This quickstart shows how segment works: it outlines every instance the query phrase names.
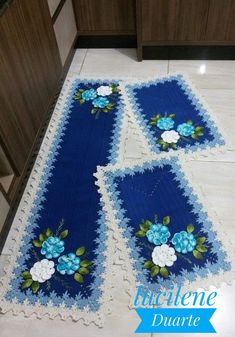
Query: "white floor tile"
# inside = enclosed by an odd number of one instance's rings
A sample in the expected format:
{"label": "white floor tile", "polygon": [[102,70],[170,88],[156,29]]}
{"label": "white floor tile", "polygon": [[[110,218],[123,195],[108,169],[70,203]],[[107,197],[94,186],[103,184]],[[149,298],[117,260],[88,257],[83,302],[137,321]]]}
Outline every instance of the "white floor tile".
{"label": "white floor tile", "polygon": [[86,56],[87,50],[88,49],[77,49],[74,56],[72,63],[69,70],[68,75],[79,75],[82,67],[82,65]]}
{"label": "white floor tile", "polygon": [[195,84],[198,88],[211,89],[235,89],[235,61],[202,61],[174,60],[170,60],[169,65],[169,73],[175,72],[179,73],[182,72],[188,74],[191,79]]}
{"label": "white floor tile", "polygon": [[136,53],[136,49],[89,49],[84,63],[82,68],[81,75],[94,75],[111,76],[111,75],[115,76],[136,77],[142,78],[152,76],[166,75],[167,71],[168,61],[149,61],[137,62]]}

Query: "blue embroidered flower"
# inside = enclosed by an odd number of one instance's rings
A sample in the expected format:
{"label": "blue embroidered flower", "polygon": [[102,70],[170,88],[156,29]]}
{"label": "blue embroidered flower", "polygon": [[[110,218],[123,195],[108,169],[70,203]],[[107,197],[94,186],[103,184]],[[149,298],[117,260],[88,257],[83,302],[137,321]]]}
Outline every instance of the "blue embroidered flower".
{"label": "blue embroidered flower", "polygon": [[185,254],[193,251],[196,245],[196,240],[193,234],[185,231],[182,231],[178,233],[175,233],[171,241],[175,247],[175,249],[177,252]]}
{"label": "blue embroidered flower", "polygon": [[109,104],[109,100],[107,98],[103,97],[99,97],[95,99],[94,99],[92,103],[94,107],[99,108],[104,108]]}
{"label": "blue embroidered flower", "polygon": [[64,242],[60,239],[57,237],[50,236],[42,243],[41,254],[46,256],[47,259],[57,258],[64,250]]}
{"label": "blue embroidered flower", "polygon": [[97,96],[97,94],[96,90],[92,89],[88,89],[90,90],[85,90],[82,94],[82,99],[86,101],[92,100],[96,98]]}
{"label": "blue embroidered flower", "polygon": [[183,123],[179,125],[178,124],[177,130],[180,135],[183,136],[187,137],[192,135],[195,131],[195,127],[194,126],[187,123]]}
{"label": "blue embroidered flower", "polygon": [[159,245],[167,243],[169,236],[170,238],[170,233],[168,227],[164,225],[160,224],[151,224],[149,229],[146,234],[147,238],[150,243],[154,243],[155,245]]}
{"label": "blue embroidered flower", "polygon": [[75,273],[80,267],[80,258],[75,255],[74,253],[69,253],[68,255],[64,255],[59,258],[58,260],[58,264],[56,268],[59,273],[63,275],[68,274],[66,275],[71,275]]}
{"label": "blue embroidered flower", "polygon": [[157,122],[157,127],[162,130],[169,130],[173,128],[174,126],[174,122],[171,118],[167,117],[164,117],[160,118]]}

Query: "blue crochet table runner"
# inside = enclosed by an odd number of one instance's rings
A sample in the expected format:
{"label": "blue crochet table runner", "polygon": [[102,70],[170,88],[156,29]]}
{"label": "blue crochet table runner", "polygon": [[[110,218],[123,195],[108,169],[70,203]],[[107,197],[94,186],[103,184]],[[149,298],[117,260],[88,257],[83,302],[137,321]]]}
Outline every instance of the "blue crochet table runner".
{"label": "blue crochet table runner", "polygon": [[[186,281],[191,283],[198,278],[207,279],[208,275],[223,274],[231,268],[227,253],[222,245],[220,236],[216,232],[220,224],[210,222],[207,214],[186,177],[181,166],[176,157],[149,161],[142,164],[137,164],[125,167],[118,165],[101,170],[97,175],[99,186],[105,185],[104,200],[110,206],[115,217],[115,225],[122,234],[123,239],[130,251],[129,260],[123,261],[128,265],[131,259],[131,267],[136,275],[136,283],[145,286],[147,290],[157,291],[161,288],[168,289],[175,284],[184,285]],[[207,285],[204,279],[201,284]],[[108,220],[110,215],[108,211]]]}
{"label": "blue crochet table runner", "polygon": [[215,116],[211,116],[211,114],[194,92],[182,75],[174,75],[147,82],[131,84],[127,84],[126,88],[135,118],[142,130],[145,138],[147,139],[151,151],[156,153],[180,150],[187,152],[194,152],[198,150],[206,150],[224,146],[225,142],[215,123]]}
{"label": "blue crochet table runner", "polygon": [[[93,174],[96,170],[96,166],[115,162],[117,157],[117,143],[119,136],[123,111],[123,105],[117,81],[75,80],[72,85],[67,98],[61,119],[51,146],[47,154],[46,165],[43,166],[43,173],[40,178],[40,184],[27,220],[25,230],[13,271],[9,280],[8,290],[4,295],[4,302],[12,302],[12,306],[17,311],[17,304],[38,305],[47,306],[50,301],[52,306],[58,307],[63,303],[64,308],[84,309],[96,312],[99,308],[102,294],[101,287],[103,281],[105,269],[105,252],[107,248],[107,227],[103,219],[99,197]],[[51,138],[50,129],[45,138]]]}

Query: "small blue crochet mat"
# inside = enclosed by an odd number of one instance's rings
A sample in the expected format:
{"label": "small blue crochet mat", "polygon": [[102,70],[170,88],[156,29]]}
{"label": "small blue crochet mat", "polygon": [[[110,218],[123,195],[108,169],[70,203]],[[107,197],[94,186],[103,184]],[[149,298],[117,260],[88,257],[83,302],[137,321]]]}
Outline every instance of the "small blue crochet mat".
{"label": "small blue crochet mat", "polygon": [[93,175],[97,166],[115,162],[117,155],[117,141],[119,137],[120,127],[123,110],[118,82],[76,80],[73,84],[58,128],[51,147],[47,155],[47,161],[43,168],[44,172],[40,179],[40,186],[27,222],[26,231],[18,256],[11,281],[11,289],[4,295],[7,300],[22,303],[26,300],[31,304],[38,302],[44,306],[51,300],[54,306],[58,306],[63,302],[69,309],[73,304],[78,308],[82,309],[88,306],[93,311],[99,309],[105,261],[105,251],[107,247],[107,228],[103,220],[103,213]]}
{"label": "small blue crochet mat", "polygon": [[182,75],[176,75],[145,83],[126,85],[126,88],[134,114],[138,123],[139,123],[152,151],[158,153],[164,151],[184,149],[186,152],[206,149],[224,145],[224,140],[217,128],[213,119],[198,98],[184,79]]}
{"label": "small blue crochet mat", "polygon": [[229,270],[230,266],[220,241],[213,229],[213,225],[208,218],[189,183],[185,178],[182,170],[176,158],[172,158],[149,162],[142,165],[124,169],[115,169],[105,172],[106,187],[111,196],[113,210],[117,211],[116,218],[118,225],[126,239],[131,252],[132,266],[137,274],[137,282],[155,291],[160,287],[171,287],[174,283],[183,285],[186,280],[192,282],[198,277],[206,278],[209,272],[215,274],[222,270]]}

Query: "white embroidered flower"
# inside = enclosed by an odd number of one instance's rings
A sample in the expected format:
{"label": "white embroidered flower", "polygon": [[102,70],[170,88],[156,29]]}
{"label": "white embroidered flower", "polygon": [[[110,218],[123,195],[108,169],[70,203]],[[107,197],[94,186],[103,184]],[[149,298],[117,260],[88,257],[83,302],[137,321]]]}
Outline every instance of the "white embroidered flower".
{"label": "white embroidered flower", "polygon": [[54,273],[55,272],[54,263],[53,261],[50,261],[46,259],[44,259],[40,261],[35,263],[33,267],[30,269],[30,273],[32,276],[33,281],[37,281],[40,283],[42,283],[51,278],[51,277]]}
{"label": "white embroidered flower", "polygon": [[100,96],[107,96],[111,94],[112,94],[112,88],[108,86],[100,86],[97,90],[97,94]]}
{"label": "white embroidered flower", "polygon": [[177,143],[177,141],[178,141],[180,137],[178,133],[174,130],[169,130],[171,131],[165,131],[161,134],[161,138],[162,138],[164,142],[169,143]]}
{"label": "white embroidered flower", "polygon": [[163,244],[163,245],[155,247],[152,253],[152,260],[154,264],[160,266],[158,267],[163,267],[168,266],[168,267],[172,266],[177,259],[177,257],[175,254],[175,249],[171,247],[170,248],[167,244]]}

